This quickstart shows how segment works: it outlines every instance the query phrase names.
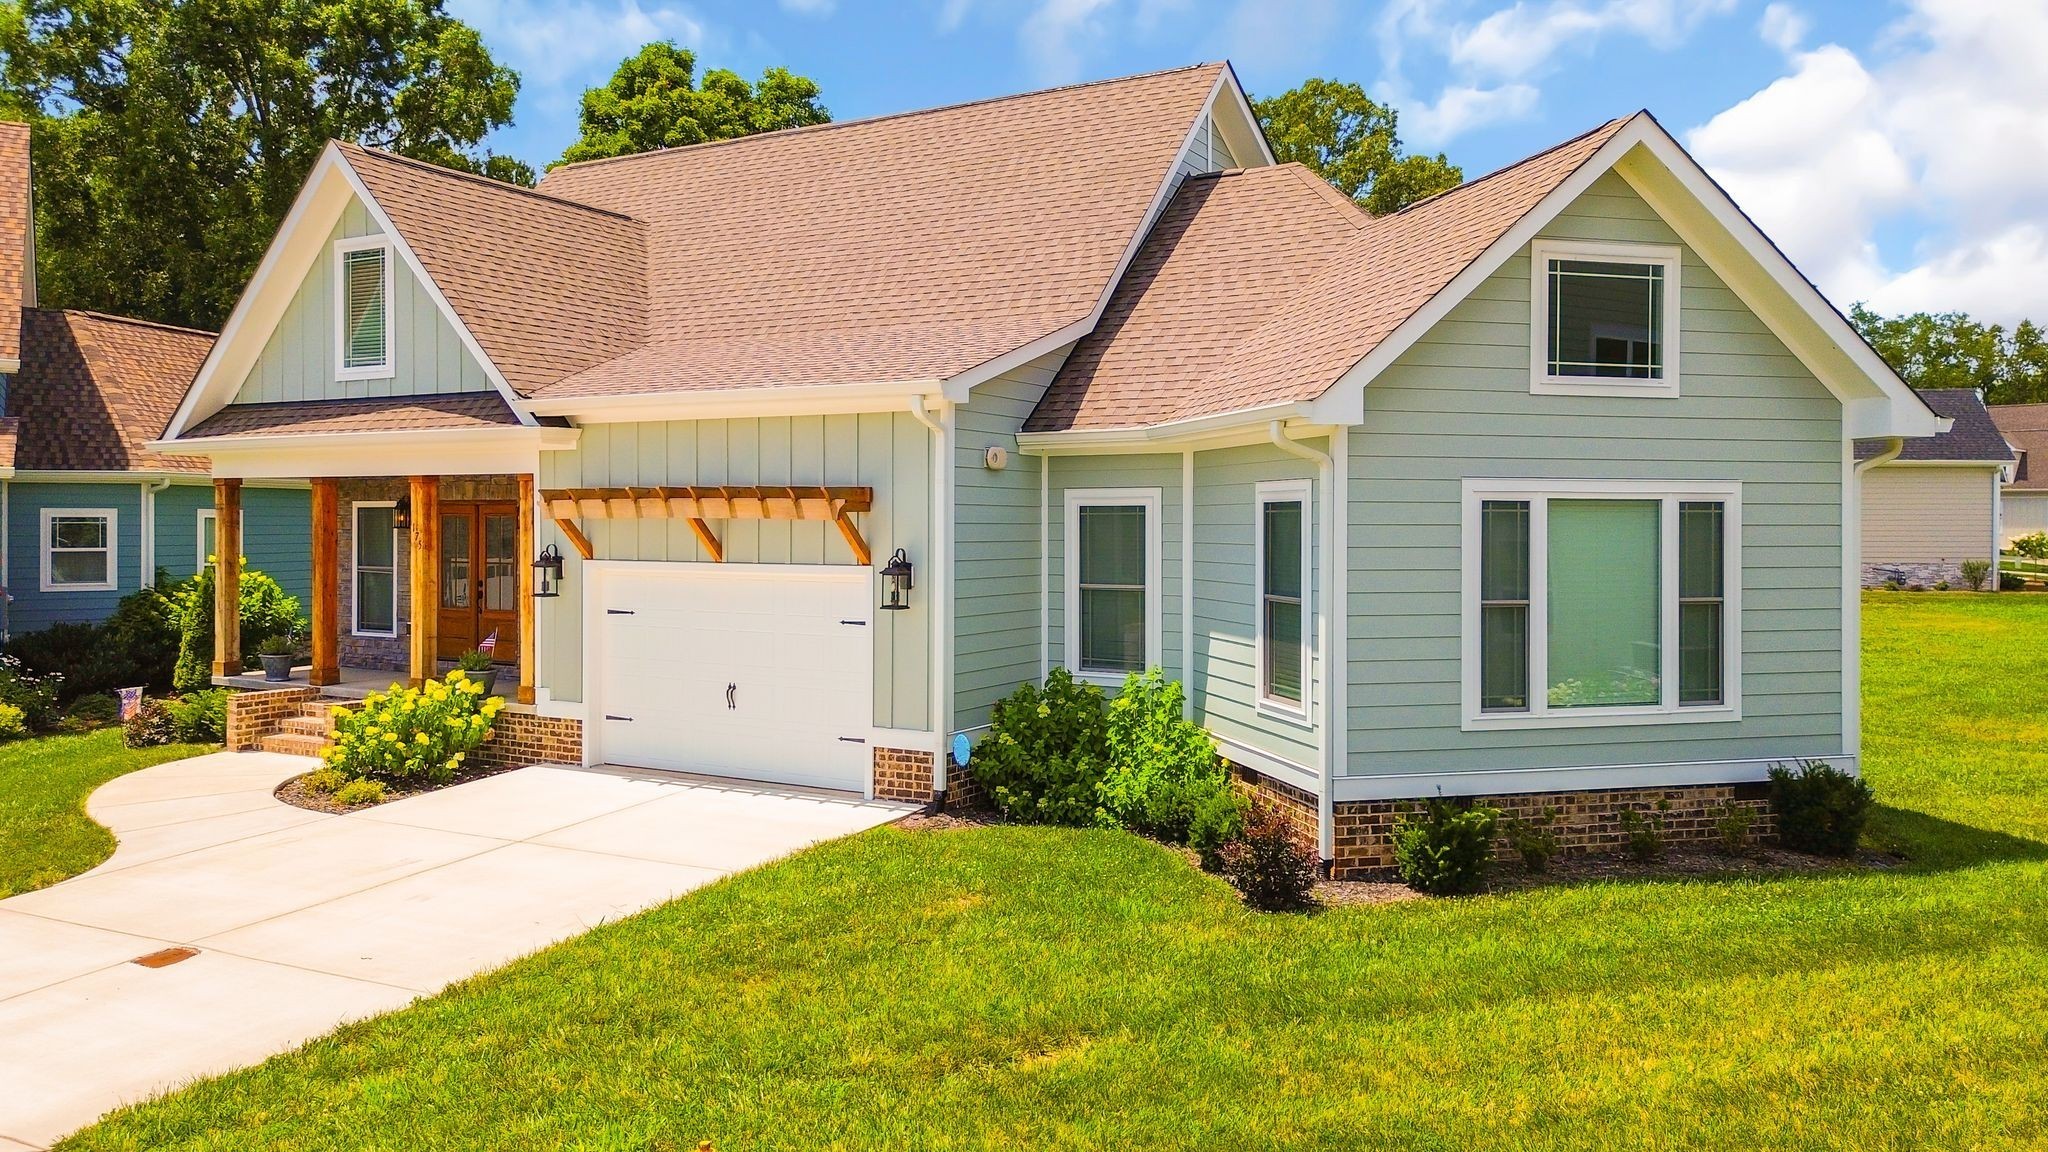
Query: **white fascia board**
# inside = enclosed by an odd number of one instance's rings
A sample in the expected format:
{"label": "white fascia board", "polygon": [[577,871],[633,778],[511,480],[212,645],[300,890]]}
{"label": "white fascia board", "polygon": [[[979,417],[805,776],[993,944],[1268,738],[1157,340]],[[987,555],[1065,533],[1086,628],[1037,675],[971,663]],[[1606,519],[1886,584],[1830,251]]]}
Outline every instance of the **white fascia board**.
{"label": "white fascia board", "polygon": [[302,480],[311,477],[376,477],[421,474],[455,475],[536,472],[541,452],[573,449],[580,435],[579,429],[558,427],[498,427],[500,428],[223,437],[178,443],[177,450],[209,459],[213,476],[225,478]]}
{"label": "white fascia board", "polygon": [[1292,402],[1139,428],[1097,429],[1018,433],[1019,451],[1039,455],[1116,454],[1211,449],[1270,442],[1270,424],[1280,420],[1296,431],[1306,428],[1317,435],[1331,427],[1303,420],[1306,406]]}
{"label": "white fascia board", "polygon": [[1953,468],[1976,469],[2005,468],[2014,462],[2010,460],[1917,460],[1894,459],[1879,466],[1887,469],[1898,468]]}
{"label": "white fascia board", "polygon": [[949,403],[962,404],[970,401],[972,389],[1050,353],[1068,349],[1091,331],[1099,319],[1101,308],[1100,304],[1095,312],[1083,319],[948,379],[943,384],[943,396]]}
{"label": "white fascia board", "polygon": [[[1250,144],[1264,165],[1274,165],[1278,163],[1272,152],[1249,99],[1237,77],[1233,66],[1225,61],[1225,91],[1228,97],[1222,106],[1230,108],[1231,116],[1220,125],[1232,155],[1244,167],[1255,166],[1245,162],[1250,157],[1242,144]],[[1213,121],[1218,105],[1213,96],[1210,111]]]}
{"label": "white fascia board", "polygon": [[520,401],[514,406],[534,415],[563,416],[582,424],[730,418],[769,415],[819,415],[902,411],[912,397],[941,395],[943,384],[937,379],[825,385],[722,389],[612,396],[551,397],[544,394]]}
{"label": "white fascia board", "polygon": [[11,375],[16,374],[20,371],[21,361],[17,358],[0,358],[0,375]]}

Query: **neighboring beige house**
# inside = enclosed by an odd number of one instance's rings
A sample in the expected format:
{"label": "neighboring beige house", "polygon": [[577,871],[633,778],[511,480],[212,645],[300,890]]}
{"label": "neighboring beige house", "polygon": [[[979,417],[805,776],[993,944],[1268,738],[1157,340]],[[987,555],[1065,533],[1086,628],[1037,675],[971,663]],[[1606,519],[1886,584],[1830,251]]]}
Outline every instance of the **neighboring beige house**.
{"label": "neighboring beige house", "polygon": [[2001,547],[2019,537],[2048,530],[2048,403],[1994,405],[1989,411],[1994,422],[2018,458],[2001,493]]}
{"label": "neighboring beige house", "polygon": [[[1865,473],[1863,487],[1862,579],[1867,587],[1895,581],[1905,584],[1960,583],[1962,563],[1976,558],[1994,564],[2001,544],[2000,490],[2016,459],[1978,392],[1970,389],[1926,389],[1919,395],[1933,410],[1952,421],[1950,430],[1937,436],[1907,440],[1896,457],[1877,463]],[[1867,463],[1880,456],[1881,445],[1859,445],[1859,457]]]}

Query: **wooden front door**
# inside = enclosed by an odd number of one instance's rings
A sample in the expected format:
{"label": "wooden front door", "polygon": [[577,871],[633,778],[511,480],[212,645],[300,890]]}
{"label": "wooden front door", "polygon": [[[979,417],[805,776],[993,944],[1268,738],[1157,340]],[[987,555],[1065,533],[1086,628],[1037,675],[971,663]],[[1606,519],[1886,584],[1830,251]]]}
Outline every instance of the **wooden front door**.
{"label": "wooden front door", "polygon": [[445,503],[441,504],[439,657],[454,659],[495,633],[498,640],[492,657],[500,664],[516,663],[523,640],[519,628],[519,565],[528,561],[518,554],[518,509],[514,503]]}

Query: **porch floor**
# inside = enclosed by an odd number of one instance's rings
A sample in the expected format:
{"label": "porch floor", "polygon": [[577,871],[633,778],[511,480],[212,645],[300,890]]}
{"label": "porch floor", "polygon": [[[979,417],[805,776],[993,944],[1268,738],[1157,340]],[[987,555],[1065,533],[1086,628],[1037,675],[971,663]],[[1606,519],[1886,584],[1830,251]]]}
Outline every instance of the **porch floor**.
{"label": "porch floor", "polygon": [[[375,692],[387,690],[394,683],[404,685],[408,673],[401,671],[342,666],[338,683],[319,687],[324,696],[343,699],[362,699]],[[268,680],[260,671],[247,672],[240,675],[212,678],[216,686],[248,690],[261,690],[308,686],[310,665],[294,666],[289,682]],[[509,696],[509,689],[516,686],[517,670],[511,666],[499,665],[497,696]],[[454,666],[452,661],[442,661],[443,671]]]}

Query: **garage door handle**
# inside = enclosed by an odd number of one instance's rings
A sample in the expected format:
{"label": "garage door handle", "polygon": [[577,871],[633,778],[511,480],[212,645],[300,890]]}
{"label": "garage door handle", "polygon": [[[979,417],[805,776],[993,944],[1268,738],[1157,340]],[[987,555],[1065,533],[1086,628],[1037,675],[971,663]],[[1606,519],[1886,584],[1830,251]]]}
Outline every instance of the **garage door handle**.
{"label": "garage door handle", "polygon": [[726,692],[727,703],[729,710],[736,710],[736,683],[729,683]]}
{"label": "garage door handle", "polygon": [[612,609],[606,609],[607,615],[632,615],[636,614],[634,610]]}

